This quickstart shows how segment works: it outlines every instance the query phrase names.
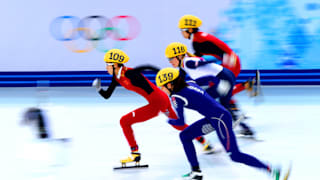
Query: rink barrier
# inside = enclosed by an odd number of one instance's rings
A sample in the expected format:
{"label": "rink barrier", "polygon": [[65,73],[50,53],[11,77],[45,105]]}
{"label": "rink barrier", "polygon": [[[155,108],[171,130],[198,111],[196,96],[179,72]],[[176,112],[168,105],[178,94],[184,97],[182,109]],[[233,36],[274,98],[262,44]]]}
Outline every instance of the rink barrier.
{"label": "rink barrier", "polygon": [[[111,82],[112,77],[105,71],[49,71],[44,72],[0,72],[0,87],[31,87],[44,86],[61,87],[84,86],[91,86],[92,81],[96,78],[102,78],[102,86],[108,86]],[[261,84],[264,85],[320,85],[320,69],[309,69],[307,70],[260,70],[261,78]],[[237,83],[245,82],[247,80],[255,76],[255,70],[242,70],[240,74],[237,79]],[[144,75],[154,83],[156,73],[152,71],[145,71]]]}

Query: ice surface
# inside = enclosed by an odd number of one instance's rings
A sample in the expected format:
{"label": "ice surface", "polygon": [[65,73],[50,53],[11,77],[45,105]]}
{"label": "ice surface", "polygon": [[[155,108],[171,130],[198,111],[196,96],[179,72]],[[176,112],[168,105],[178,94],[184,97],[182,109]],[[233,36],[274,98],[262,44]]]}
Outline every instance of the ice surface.
{"label": "ice surface", "polygon": [[[126,157],[131,152],[123,135],[119,122],[121,116],[147,103],[143,98],[119,87],[109,100],[104,100],[94,89],[86,87],[62,88],[57,87],[40,92],[33,88],[0,88],[0,140],[1,144],[0,163],[1,172],[0,179],[21,180],[74,180],[125,180],[129,179],[142,180],[153,180],[178,179],[183,174],[189,172],[190,168],[179,140],[179,132],[174,129],[166,123],[166,117],[162,114],[157,117],[146,122],[137,124],[133,126],[142,157],[142,163],[149,163],[149,169],[134,169],[113,171],[113,167],[119,165],[120,158]],[[320,159],[320,130],[320,87],[270,87],[263,87],[263,97],[258,99],[250,98],[244,93],[240,93],[236,98],[241,108],[250,118],[246,122],[252,126],[263,142],[255,142],[250,140],[238,139],[239,146],[242,151],[256,156],[262,161],[281,166],[285,169],[289,163],[293,162],[293,170],[289,180],[314,179],[319,179],[318,166]],[[268,180],[272,178],[264,172],[244,165],[232,162],[224,152],[212,155],[206,155],[202,154],[200,145],[194,141],[196,147],[200,164],[205,180]],[[40,103],[49,119],[54,138],[70,138],[71,142],[49,141],[37,140],[31,128],[20,125],[22,114],[28,107],[35,106]],[[200,118],[198,113],[191,111],[186,111],[187,122],[191,123]],[[222,148],[214,132],[206,136],[217,148]]]}

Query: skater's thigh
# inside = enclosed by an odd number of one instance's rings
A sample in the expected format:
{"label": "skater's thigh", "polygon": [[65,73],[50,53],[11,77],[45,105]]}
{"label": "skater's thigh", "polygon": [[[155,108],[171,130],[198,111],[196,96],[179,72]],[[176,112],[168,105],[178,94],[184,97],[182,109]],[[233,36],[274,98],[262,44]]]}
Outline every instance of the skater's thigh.
{"label": "skater's thigh", "polygon": [[158,115],[160,111],[158,107],[152,106],[152,104],[149,104],[132,111],[132,116],[134,116],[127,121],[130,121],[132,123],[143,122],[152,118]]}
{"label": "skater's thigh", "polygon": [[211,87],[206,90],[206,91],[212,98],[216,99],[220,97],[219,92],[218,94],[216,87],[217,89],[217,85],[215,85]]}
{"label": "skater's thigh", "polygon": [[217,135],[221,143],[224,147],[227,152],[237,152],[239,151],[235,136],[232,128],[232,124],[224,121],[221,119],[217,118],[215,119],[211,119],[211,123],[212,125],[216,130]]}
{"label": "skater's thigh", "polygon": [[205,135],[213,131],[214,131],[214,129],[211,124],[209,120],[205,118],[203,118],[188,126],[187,128],[183,130],[183,134],[186,134],[189,138],[193,139],[197,137]]}

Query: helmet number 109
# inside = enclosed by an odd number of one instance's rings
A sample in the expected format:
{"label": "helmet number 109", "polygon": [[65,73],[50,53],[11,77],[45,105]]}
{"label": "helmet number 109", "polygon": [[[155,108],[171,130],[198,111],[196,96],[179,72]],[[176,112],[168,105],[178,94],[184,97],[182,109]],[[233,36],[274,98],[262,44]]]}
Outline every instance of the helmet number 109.
{"label": "helmet number 109", "polygon": [[158,76],[160,83],[168,81],[171,81],[173,78],[173,73],[169,72],[170,73],[165,73],[161,75],[163,76]]}
{"label": "helmet number 109", "polygon": [[119,53],[110,53],[110,55],[109,59],[114,60],[116,60],[120,62],[124,61],[124,56],[122,55],[117,54]]}

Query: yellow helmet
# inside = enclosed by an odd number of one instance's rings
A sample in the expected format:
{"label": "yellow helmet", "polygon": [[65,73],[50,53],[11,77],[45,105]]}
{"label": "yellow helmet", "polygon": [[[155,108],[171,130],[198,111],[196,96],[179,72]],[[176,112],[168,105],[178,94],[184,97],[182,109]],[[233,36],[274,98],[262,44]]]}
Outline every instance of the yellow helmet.
{"label": "yellow helmet", "polygon": [[108,63],[117,63],[122,64],[128,62],[129,58],[126,53],[119,49],[112,49],[106,52],[104,57],[104,61]]}
{"label": "yellow helmet", "polygon": [[182,55],[187,53],[187,46],[182,43],[178,42],[174,42],[170,44],[166,47],[165,54],[167,58],[171,58],[175,57],[179,55]]}
{"label": "yellow helmet", "polygon": [[198,28],[202,25],[202,21],[197,17],[192,15],[185,15],[181,17],[179,21],[178,27],[181,29],[192,28]]}
{"label": "yellow helmet", "polygon": [[164,85],[178,78],[179,74],[179,70],[178,69],[170,68],[166,68],[162,69],[157,73],[156,78],[156,85],[159,87]]}

